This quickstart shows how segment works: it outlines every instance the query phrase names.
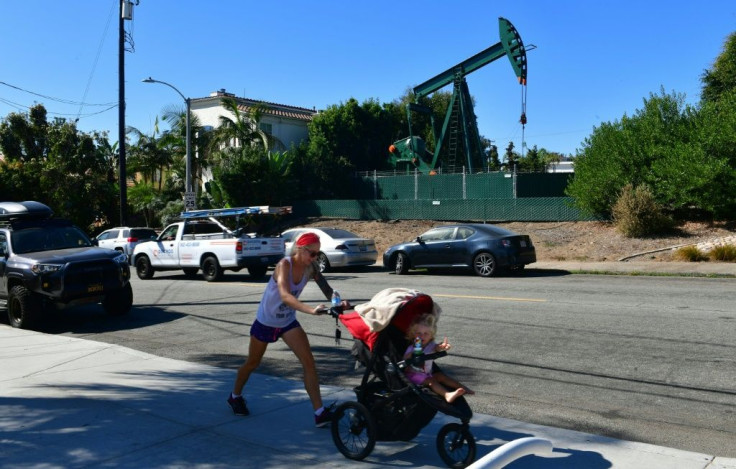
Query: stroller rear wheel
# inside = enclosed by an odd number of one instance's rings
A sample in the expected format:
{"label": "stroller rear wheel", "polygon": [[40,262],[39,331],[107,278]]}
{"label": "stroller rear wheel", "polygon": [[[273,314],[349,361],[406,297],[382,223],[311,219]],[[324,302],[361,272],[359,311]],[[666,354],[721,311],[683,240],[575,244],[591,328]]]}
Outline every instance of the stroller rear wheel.
{"label": "stroller rear wheel", "polygon": [[331,428],[333,441],[338,449],[346,458],[354,460],[362,460],[372,452],[376,442],[376,427],[375,422],[367,408],[358,402],[346,402],[339,406],[334,413]]}
{"label": "stroller rear wheel", "polygon": [[476,450],[475,438],[470,432],[467,426],[456,423],[449,423],[441,428],[437,436],[436,443],[438,452],[443,461],[450,467],[459,469],[464,468],[469,465],[475,460]]}

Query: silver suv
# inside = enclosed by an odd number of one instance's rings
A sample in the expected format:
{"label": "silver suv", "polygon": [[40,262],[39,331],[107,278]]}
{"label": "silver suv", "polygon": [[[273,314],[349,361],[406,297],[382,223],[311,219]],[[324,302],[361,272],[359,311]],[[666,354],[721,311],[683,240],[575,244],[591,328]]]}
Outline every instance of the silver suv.
{"label": "silver suv", "polygon": [[154,229],[143,227],[116,227],[102,232],[91,241],[100,247],[119,251],[127,255],[130,260],[136,245],[140,242],[157,239],[158,235]]}

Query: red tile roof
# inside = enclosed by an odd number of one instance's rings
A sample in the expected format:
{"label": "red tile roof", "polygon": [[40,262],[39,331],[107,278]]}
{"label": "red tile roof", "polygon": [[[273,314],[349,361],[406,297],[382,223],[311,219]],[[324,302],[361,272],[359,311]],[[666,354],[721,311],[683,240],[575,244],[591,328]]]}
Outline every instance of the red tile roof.
{"label": "red tile roof", "polygon": [[213,93],[213,96],[202,98],[193,98],[192,101],[197,101],[216,100],[219,105],[219,100],[224,97],[229,97],[234,99],[238,105],[239,109],[245,112],[249,112],[253,110],[256,105],[260,105],[263,113],[269,115],[300,120],[311,121],[314,116],[318,113],[316,110],[258,100],[247,98],[237,97],[230,93],[220,91]]}

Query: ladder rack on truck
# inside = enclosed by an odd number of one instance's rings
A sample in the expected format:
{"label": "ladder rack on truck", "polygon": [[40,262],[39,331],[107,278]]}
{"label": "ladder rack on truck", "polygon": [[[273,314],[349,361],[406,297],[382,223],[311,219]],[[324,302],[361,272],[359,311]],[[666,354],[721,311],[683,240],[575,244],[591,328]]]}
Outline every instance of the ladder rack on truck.
{"label": "ladder rack on truck", "polygon": [[281,207],[259,206],[254,206],[250,207],[227,208],[217,209],[212,209],[196,210],[185,212],[181,212],[180,218],[185,219],[208,219],[212,217],[222,217],[248,215],[267,214],[279,215],[292,213],[292,207],[288,206]]}

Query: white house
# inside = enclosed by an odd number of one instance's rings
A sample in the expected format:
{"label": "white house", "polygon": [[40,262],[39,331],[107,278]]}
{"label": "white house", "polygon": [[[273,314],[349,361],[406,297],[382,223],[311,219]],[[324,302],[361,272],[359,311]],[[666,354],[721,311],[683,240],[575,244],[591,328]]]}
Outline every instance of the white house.
{"label": "white house", "polygon": [[275,151],[287,151],[292,144],[297,145],[308,138],[308,124],[317,113],[316,110],[238,97],[221,89],[203,98],[192,98],[190,104],[192,114],[196,115],[201,125],[215,128],[219,126],[219,117],[225,115],[234,120],[234,115],[221,106],[221,98],[226,97],[233,98],[242,112],[250,112],[254,106],[259,105],[263,109],[260,124],[261,130],[275,138],[270,150]]}
{"label": "white house", "polygon": [[570,160],[564,160],[554,163],[548,164],[547,169],[548,173],[574,173],[574,161]]}
{"label": "white house", "polygon": [[[220,116],[226,115],[232,119],[236,117],[222,106],[221,101],[222,97],[229,97],[235,100],[240,110],[245,113],[249,112],[257,105],[261,106],[262,112],[259,127],[267,134],[273,137],[270,150],[279,152],[288,150],[292,145],[297,145],[308,138],[308,125],[318,112],[315,110],[238,97],[221,89],[203,98],[192,98],[190,102],[191,113],[196,116],[203,127],[217,128],[220,124]],[[202,184],[212,179],[211,168],[203,171]]]}

